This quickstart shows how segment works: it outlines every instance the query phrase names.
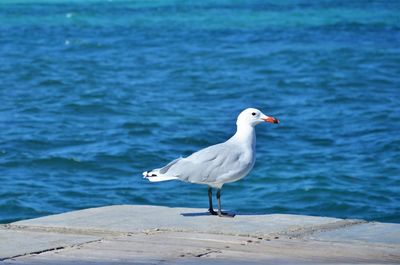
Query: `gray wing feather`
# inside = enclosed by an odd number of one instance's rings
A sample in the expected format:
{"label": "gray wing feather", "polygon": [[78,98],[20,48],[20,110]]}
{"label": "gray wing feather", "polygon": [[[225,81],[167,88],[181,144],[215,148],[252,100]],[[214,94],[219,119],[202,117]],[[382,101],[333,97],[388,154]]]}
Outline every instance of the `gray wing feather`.
{"label": "gray wing feather", "polygon": [[241,152],[234,146],[223,144],[218,144],[201,150],[193,154],[186,158],[175,160],[160,170],[164,171],[166,175],[176,177],[184,181],[196,183],[210,183],[217,182],[219,178],[229,175],[231,173],[243,171],[248,165],[241,160]]}

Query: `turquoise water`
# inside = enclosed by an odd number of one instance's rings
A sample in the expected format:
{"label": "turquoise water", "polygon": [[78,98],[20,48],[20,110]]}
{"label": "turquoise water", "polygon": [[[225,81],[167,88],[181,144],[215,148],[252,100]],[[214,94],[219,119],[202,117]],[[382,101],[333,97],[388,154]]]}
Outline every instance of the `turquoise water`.
{"label": "turquoise water", "polygon": [[59,1],[3,1],[0,6],[0,223],[90,207],[115,204],[145,204],[208,208],[206,187],[178,182],[150,183],[142,179],[141,172],[162,165],[179,156],[186,156],[199,149],[225,140],[234,133],[236,115],[245,107],[256,107],[282,121],[279,125],[264,124],[257,127],[257,162],[251,174],[241,181],[224,186],[222,200],[225,209],[245,213],[290,213],[365,219],[400,223],[400,1]]}

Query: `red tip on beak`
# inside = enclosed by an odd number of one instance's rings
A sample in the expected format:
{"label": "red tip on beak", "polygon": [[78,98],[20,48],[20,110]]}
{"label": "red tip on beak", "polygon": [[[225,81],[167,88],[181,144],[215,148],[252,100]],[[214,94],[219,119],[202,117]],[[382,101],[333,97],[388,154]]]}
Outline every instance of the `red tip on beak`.
{"label": "red tip on beak", "polygon": [[280,121],[277,119],[273,117],[269,117],[265,118],[261,118],[266,122],[268,122],[278,124]]}

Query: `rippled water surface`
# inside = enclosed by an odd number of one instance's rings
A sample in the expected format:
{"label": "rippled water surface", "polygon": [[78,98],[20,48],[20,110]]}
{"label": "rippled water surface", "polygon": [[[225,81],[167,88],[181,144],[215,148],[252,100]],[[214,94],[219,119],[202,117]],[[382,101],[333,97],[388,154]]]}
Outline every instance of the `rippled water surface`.
{"label": "rippled water surface", "polygon": [[186,156],[199,149],[225,140],[234,133],[236,115],[245,107],[257,107],[281,120],[281,125],[263,124],[257,127],[257,162],[252,172],[244,180],[224,186],[222,198],[224,208],[243,213],[289,213],[354,218],[392,222],[400,221],[400,1],[199,1],[189,4],[185,1],[4,1],[0,6],[0,223],[90,207],[115,204],[145,204],[208,208],[206,187],[178,182],[149,183],[141,178],[141,171],[160,166],[181,155]]}

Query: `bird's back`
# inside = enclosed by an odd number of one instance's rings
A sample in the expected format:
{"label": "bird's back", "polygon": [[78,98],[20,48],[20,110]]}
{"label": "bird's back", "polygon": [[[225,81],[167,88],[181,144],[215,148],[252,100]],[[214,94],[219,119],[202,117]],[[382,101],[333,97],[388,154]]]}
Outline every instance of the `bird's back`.
{"label": "bird's back", "polygon": [[254,155],[252,150],[246,150],[242,147],[229,142],[223,143],[211,146],[194,153],[186,158],[181,158],[171,165],[167,165],[168,167],[166,170],[160,169],[160,171],[165,171],[164,174],[172,177],[176,177],[184,181],[195,183],[211,184],[216,183],[224,184],[225,183],[235,181],[245,176],[251,169],[254,164]]}

